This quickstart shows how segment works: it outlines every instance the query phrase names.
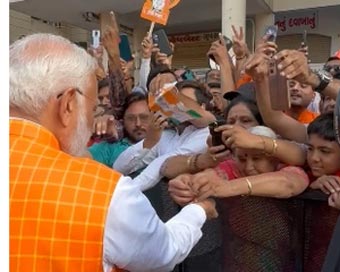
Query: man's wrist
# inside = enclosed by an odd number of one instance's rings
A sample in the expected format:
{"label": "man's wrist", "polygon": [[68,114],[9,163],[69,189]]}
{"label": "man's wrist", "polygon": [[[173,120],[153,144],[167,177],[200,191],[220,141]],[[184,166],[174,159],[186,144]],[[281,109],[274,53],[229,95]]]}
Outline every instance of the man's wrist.
{"label": "man's wrist", "polygon": [[313,89],[317,88],[320,84],[320,82],[321,82],[319,77],[313,72],[312,72],[306,83],[312,87]]}

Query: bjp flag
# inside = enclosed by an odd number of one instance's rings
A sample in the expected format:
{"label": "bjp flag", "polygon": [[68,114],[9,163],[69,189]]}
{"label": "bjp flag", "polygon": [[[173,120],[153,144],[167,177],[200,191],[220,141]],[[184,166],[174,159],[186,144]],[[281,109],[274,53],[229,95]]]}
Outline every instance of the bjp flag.
{"label": "bjp flag", "polygon": [[157,23],[164,25],[166,25],[167,22],[169,17],[170,9],[170,0],[146,0],[143,6],[141,13],[141,17],[152,22]]}
{"label": "bjp flag", "polygon": [[181,0],[170,0],[170,3],[169,8],[171,9],[177,5],[180,1]]}

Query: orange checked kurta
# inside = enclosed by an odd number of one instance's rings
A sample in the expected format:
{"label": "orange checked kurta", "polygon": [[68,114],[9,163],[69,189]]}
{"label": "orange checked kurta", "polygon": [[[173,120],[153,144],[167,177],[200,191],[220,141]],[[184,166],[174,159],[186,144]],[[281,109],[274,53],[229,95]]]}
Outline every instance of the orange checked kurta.
{"label": "orange checked kurta", "polygon": [[44,272],[61,271],[65,272],[82,271],[102,271],[103,236],[106,217],[111,198],[120,175],[113,171],[89,159],[73,157],[61,151],[57,140],[52,133],[37,124],[26,120],[16,119],[10,119],[10,271],[40,271]]}

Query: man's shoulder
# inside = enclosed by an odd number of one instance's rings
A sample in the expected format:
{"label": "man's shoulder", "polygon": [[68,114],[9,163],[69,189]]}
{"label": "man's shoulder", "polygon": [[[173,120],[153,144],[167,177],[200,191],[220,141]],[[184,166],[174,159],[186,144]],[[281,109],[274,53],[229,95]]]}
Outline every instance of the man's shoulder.
{"label": "man's shoulder", "polygon": [[71,166],[71,170],[74,169],[81,169],[82,174],[84,175],[91,176],[94,178],[100,178],[104,179],[110,177],[114,177],[118,178],[122,175],[120,173],[92,159],[88,158],[87,158],[70,157],[69,162]]}

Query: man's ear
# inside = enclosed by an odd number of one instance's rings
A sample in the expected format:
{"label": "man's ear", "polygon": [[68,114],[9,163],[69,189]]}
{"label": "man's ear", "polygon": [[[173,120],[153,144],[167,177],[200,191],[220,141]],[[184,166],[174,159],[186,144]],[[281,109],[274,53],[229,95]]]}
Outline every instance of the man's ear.
{"label": "man's ear", "polygon": [[71,88],[69,89],[68,89],[60,96],[59,101],[58,115],[63,126],[65,127],[69,125],[72,119],[72,116],[76,110],[77,103],[76,98],[76,94],[77,96],[75,89]]}

